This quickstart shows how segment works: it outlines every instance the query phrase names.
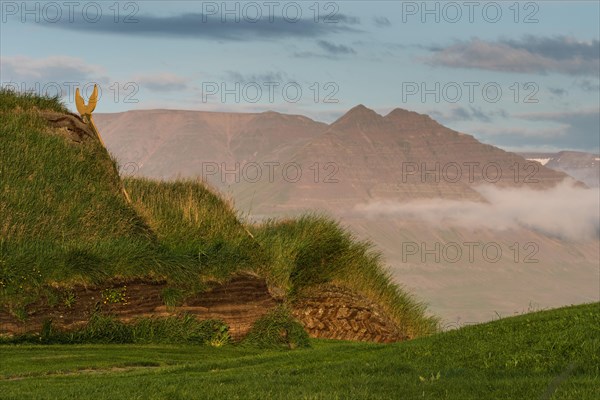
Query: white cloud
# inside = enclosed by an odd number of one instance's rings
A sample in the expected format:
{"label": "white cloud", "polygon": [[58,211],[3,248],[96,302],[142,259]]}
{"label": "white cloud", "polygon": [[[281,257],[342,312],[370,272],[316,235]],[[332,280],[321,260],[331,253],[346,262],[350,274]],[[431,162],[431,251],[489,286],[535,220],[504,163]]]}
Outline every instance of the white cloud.
{"label": "white cloud", "polygon": [[472,131],[489,138],[496,136],[505,136],[529,138],[542,138],[547,139],[559,137],[567,135],[569,126],[565,124],[560,124],[557,126],[542,128],[509,127],[479,126],[471,128]]}
{"label": "white cloud", "polygon": [[426,60],[429,64],[458,68],[474,68],[488,70],[524,73],[528,72],[541,73],[556,72],[566,74],[596,76],[600,67],[600,60],[598,54],[598,41],[580,41],[567,37],[559,37],[551,38],[529,36],[519,41],[507,40],[492,42],[475,38],[469,41],[464,41],[440,48],[431,49],[435,54]]}
{"label": "white cloud", "polygon": [[181,90],[187,88],[188,82],[186,78],[167,72],[162,72],[162,73],[138,75],[132,79],[138,84],[140,88],[147,88],[151,90],[165,92]]}
{"label": "white cloud", "polygon": [[368,216],[393,216],[418,219],[433,224],[446,224],[465,227],[473,229],[481,228],[504,230],[523,226],[548,235],[574,241],[598,238],[600,233],[600,202],[598,189],[588,189],[574,186],[571,181],[566,181],[549,190],[536,190],[525,188],[501,189],[494,186],[481,186],[477,189],[489,203],[458,201],[440,199],[424,200],[405,203],[386,201],[376,202],[356,206],[355,211]]}
{"label": "white cloud", "polygon": [[41,83],[54,82],[80,82],[83,80],[93,80],[97,82],[105,78],[106,70],[102,67],[89,64],[80,58],[65,56],[52,56],[44,58],[34,58],[26,56],[19,55],[15,56],[3,56],[0,60],[0,67],[2,70],[2,78],[3,82],[15,82],[19,83],[23,82],[32,83],[37,82]]}

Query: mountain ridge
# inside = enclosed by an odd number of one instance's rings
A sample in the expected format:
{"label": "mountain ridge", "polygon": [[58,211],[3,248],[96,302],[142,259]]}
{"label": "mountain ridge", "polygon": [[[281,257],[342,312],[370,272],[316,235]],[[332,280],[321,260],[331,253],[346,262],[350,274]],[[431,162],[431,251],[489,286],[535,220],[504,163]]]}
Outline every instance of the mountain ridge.
{"label": "mountain ridge", "polygon": [[[259,113],[233,113],[206,111],[168,110],[139,110],[115,114],[98,114],[97,122],[111,149],[122,162],[138,164],[140,175],[161,178],[202,175],[202,165],[198,164],[199,159],[212,163],[246,163],[260,160],[287,161],[300,157],[295,154],[314,145],[315,141],[326,140],[341,152],[359,152],[363,158],[391,157],[402,162],[401,167],[414,163],[441,163],[445,166],[458,161],[475,163],[505,161],[503,175],[500,184],[511,187],[509,166],[517,164],[521,168],[533,168],[523,157],[480,142],[472,136],[445,127],[427,115],[396,107],[384,116],[359,103],[331,124],[325,124],[297,114],[286,114],[270,111]],[[541,166],[539,171],[543,181],[551,186],[567,176]],[[192,154],[183,155],[181,160],[167,160],[184,148]],[[517,186],[530,182],[520,182],[521,171],[515,171]],[[472,158],[475,146],[478,153],[488,153]],[[327,154],[328,162],[334,162],[334,156]],[[153,162],[158,163],[157,167],[147,167]],[[212,182],[221,187],[226,182]],[[139,121],[126,121],[139,116]],[[171,146],[169,141],[178,143]]]}

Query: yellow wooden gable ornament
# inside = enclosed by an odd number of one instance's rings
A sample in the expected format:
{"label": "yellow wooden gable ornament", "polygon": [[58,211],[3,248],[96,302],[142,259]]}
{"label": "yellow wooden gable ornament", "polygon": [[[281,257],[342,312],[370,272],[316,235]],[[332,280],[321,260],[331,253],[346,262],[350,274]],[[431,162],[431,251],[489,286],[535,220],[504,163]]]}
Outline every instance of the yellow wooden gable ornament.
{"label": "yellow wooden gable ornament", "polygon": [[[84,100],[81,95],[78,87],[76,90],[75,95],[75,99],[76,107],[81,116],[85,123],[89,124],[92,128],[103,147],[108,151],[104,142],[97,128],[96,127],[92,117],[92,114],[96,107],[98,100],[98,88],[95,83],[92,94],[89,99],[87,106]],[[131,203],[131,200],[126,190],[121,183],[121,188],[124,195],[128,203]]]}
{"label": "yellow wooden gable ornament", "polygon": [[102,145],[106,148],[105,144],[99,132],[96,127],[92,117],[92,114],[96,107],[98,100],[98,88],[95,83],[92,94],[87,105],[81,95],[79,88],[76,89],[75,96],[75,101],[77,109],[81,116],[84,121],[90,125],[98,138]]}

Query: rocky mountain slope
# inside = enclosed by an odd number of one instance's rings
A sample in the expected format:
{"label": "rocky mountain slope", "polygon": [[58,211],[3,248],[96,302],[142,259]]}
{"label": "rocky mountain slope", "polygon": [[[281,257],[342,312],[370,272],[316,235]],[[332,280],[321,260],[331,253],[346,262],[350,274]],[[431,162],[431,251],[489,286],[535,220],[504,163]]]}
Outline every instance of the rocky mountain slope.
{"label": "rocky mountain slope", "polygon": [[[235,182],[235,174],[226,174],[226,170],[234,170],[237,162],[243,164],[267,155],[272,158],[284,153],[290,148],[318,135],[327,126],[302,116],[288,115],[271,112],[252,114],[164,110],[144,110],[113,114],[95,114],[95,120],[111,151],[115,154],[126,171],[132,174],[154,178],[173,178],[179,176],[206,176],[211,183],[221,187],[229,181]],[[220,179],[222,170],[225,179]]]}
{"label": "rocky mountain slope", "polygon": [[254,205],[253,212],[260,213],[274,207],[282,210],[309,207],[336,209],[375,199],[405,200],[431,198],[483,200],[473,186],[487,183],[502,187],[550,187],[564,179],[565,175],[514,154],[479,142],[471,136],[448,129],[425,115],[397,108],[384,117],[359,104],[329,126],[305,117],[268,112],[257,114],[247,114],[162,110],[132,111],[116,114],[98,114],[96,121],[108,145],[128,173],[155,178],[202,177],[219,188],[230,187],[241,206]]}
{"label": "rocky mountain slope", "polygon": [[408,201],[420,199],[440,199],[484,201],[474,188],[484,183],[498,187],[530,187],[540,189],[551,187],[564,179],[566,175],[490,145],[483,144],[471,136],[448,129],[425,115],[397,108],[384,117],[359,104],[329,126],[324,132],[297,149],[287,160],[276,160],[288,167],[271,182],[243,182],[235,188],[235,197],[242,207],[253,202],[252,210],[257,213],[304,208],[321,208],[336,210],[353,208],[358,203],[381,200]]}

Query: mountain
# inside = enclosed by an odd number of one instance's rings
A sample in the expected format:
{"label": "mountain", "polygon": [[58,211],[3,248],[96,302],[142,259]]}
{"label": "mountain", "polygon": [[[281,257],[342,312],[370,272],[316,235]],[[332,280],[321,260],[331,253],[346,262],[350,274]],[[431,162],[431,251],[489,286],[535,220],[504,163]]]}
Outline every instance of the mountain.
{"label": "mountain", "polygon": [[[207,175],[210,182],[217,186],[224,186],[227,180],[220,178],[222,170],[234,170],[237,162],[244,164],[266,154],[277,156],[291,146],[297,145],[319,134],[327,126],[303,116],[281,114],[273,112],[255,113],[229,113],[169,110],[143,110],[112,114],[95,114],[95,121],[111,151],[117,157],[127,173],[149,177],[167,179],[179,176],[198,176]],[[218,173],[212,174],[214,165],[218,168]],[[234,173],[225,178],[235,180]]]}
{"label": "mountain", "polygon": [[298,207],[285,199],[292,199],[310,207],[327,205],[329,209],[342,205],[351,206],[358,201],[386,198],[400,199],[437,198],[483,200],[473,188],[476,184],[489,183],[502,187],[532,186],[541,188],[550,187],[564,179],[565,175],[492,146],[480,143],[471,136],[448,129],[425,115],[397,108],[384,117],[359,104],[329,126],[302,116],[271,112],[257,113],[231,113],[167,110],[144,110],[95,115],[96,122],[110,149],[128,173],[154,178],[195,177],[202,176],[214,185],[223,188],[232,185],[238,199],[248,204],[258,195],[260,204],[270,201],[279,208]]}
{"label": "mountain", "polygon": [[600,187],[600,155],[591,153],[574,151],[562,151],[557,153],[543,153],[539,152],[519,153],[522,157],[532,161],[536,161],[545,166],[552,169],[563,172],[584,183],[590,187]]}
{"label": "mountain", "polygon": [[[352,208],[359,203],[384,200],[406,201],[437,198],[442,199],[484,201],[476,189],[478,185],[487,184],[497,187],[528,187],[540,189],[552,187],[564,179],[566,175],[527,160],[520,156],[480,142],[473,137],[444,127],[428,116],[397,108],[384,117],[364,106],[359,104],[333,123],[321,134],[308,141],[286,160],[279,160],[283,167],[272,182],[243,182],[234,189],[234,196],[243,207],[252,205],[252,210],[260,214],[302,208],[321,208],[336,210]],[[284,173],[285,166],[290,166],[288,173]],[[297,170],[303,173],[298,177]]]}

